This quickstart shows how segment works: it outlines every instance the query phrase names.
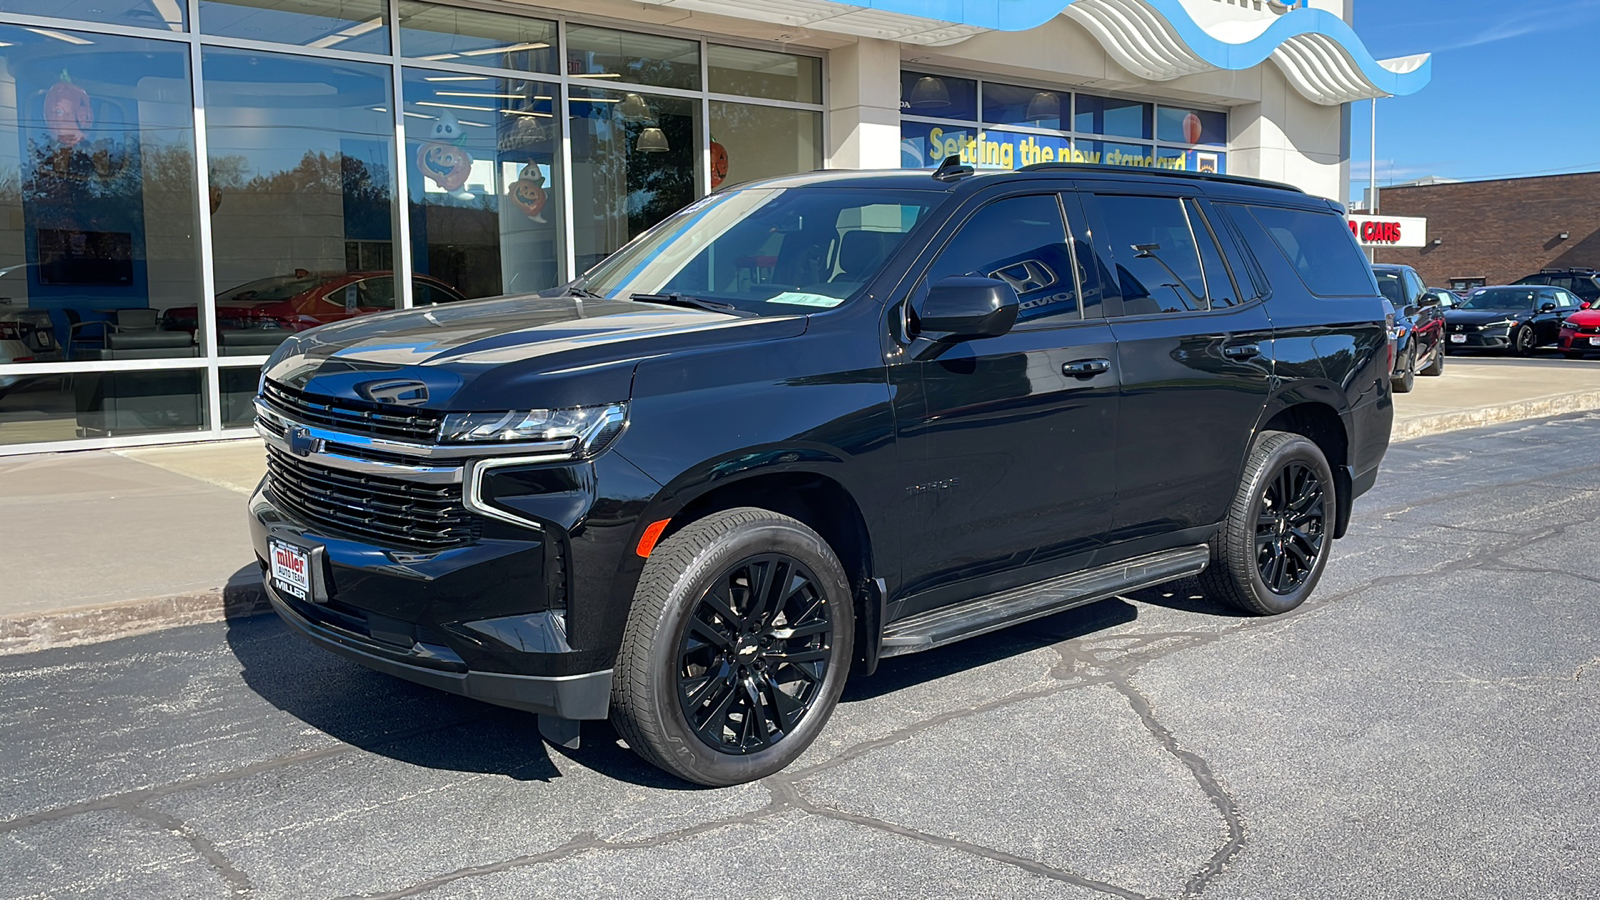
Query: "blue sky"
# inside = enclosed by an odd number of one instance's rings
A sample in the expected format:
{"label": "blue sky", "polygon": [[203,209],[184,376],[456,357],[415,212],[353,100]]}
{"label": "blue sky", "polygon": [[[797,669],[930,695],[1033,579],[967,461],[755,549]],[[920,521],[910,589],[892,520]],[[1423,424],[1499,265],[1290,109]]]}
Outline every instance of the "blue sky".
{"label": "blue sky", "polygon": [[[1414,95],[1377,101],[1377,167],[1379,186],[1434,175],[1462,180],[1600,170],[1600,0],[1506,2],[1502,0],[1355,0],[1354,28],[1379,59],[1425,52],[1434,53],[1432,83]],[[1368,185],[1371,104],[1362,100],[1352,105],[1351,173],[1354,198]]]}

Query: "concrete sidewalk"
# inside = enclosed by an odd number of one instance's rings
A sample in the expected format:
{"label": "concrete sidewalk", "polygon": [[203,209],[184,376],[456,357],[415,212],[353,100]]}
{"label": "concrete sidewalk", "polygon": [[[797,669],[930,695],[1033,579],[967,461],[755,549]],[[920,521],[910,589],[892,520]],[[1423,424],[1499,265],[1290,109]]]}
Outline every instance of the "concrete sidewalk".
{"label": "concrete sidewalk", "polygon": [[[89,451],[0,458],[0,513],[6,552],[0,556],[0,654],[113,638],[169,626],[221,619],[266,609],[246,523],[244,501],[261,476],[265,464],[259,440],[238,441],[114,451]],[[1482,425],[1600,409],[1600,362],[1451,357],[1442,378],[1418,378],[1413,393],[1397,396],[1396,441]]]}

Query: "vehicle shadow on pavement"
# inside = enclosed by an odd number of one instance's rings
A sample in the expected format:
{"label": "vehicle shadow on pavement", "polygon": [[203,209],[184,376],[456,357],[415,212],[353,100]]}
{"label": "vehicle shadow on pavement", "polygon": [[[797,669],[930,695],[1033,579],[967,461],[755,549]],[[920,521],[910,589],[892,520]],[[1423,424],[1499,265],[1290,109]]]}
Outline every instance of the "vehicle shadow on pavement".
{"label": "vehicle shadow on pavement", "polygon": [[1207,596],[1196,578],[1192,577],[1127,594],[1128,598],[1152,605],[1164,607],[1177,611],[1224,618],[1237,619],[1257,618],[1228,602]]}

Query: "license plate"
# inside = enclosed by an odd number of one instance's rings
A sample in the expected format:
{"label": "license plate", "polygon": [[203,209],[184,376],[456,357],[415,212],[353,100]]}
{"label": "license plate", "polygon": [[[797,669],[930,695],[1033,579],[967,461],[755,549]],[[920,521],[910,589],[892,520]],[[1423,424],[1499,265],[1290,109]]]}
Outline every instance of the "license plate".
{"label": "license plate", "polygon": [[1591,346],[1600,346],[1600,337],[1591,337],[1587,340]]}
{"label": "license plate", "polygon": [[1455,343],[1466,343],[1466,336],[1463,334],[1451,334],[1449,337],[1450,342]]}
{"label": "license plate", "polygon": [[311,554],[306,550],[275,540],[270,542],[270,575],[274,586],[280,590],[303,601],[309,600],[311,591]]}

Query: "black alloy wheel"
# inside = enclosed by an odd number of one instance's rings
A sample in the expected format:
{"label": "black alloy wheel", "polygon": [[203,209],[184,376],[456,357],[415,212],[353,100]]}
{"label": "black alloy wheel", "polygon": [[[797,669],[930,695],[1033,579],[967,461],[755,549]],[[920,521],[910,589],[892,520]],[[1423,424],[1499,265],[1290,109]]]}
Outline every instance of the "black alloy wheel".
{"label": "black alloy wheel", "polygon": [[1297,591],[1316,568],[1326,537],[1326,511],[1324,485],[1316,472],[1302,462],[1294,461],[1282,467],[1269,481],[1263,494],[1261,508],[1256,521],[1256,566],[1263,584],[1276,595],[1287,596]]}
{"label": "black alloy wheel", "polygon": [[769,553],[743,559],[720,574],[702,594],[686,622],[678,647],[678,695],[682,712],[699,740],[721,753],[742,755],[766,749],[792,733],[815,704],[827,675],[834,627],[826,598],[811,570],[803,562],[783,554]]}
{"label": "black alloy wheel", "polygon": [[1516,356],[1528,356],[1533,352],[1536,342],[1534,330],[1531,325],[1524,324],[1516,328],[1511,335],[1512,351]]}

